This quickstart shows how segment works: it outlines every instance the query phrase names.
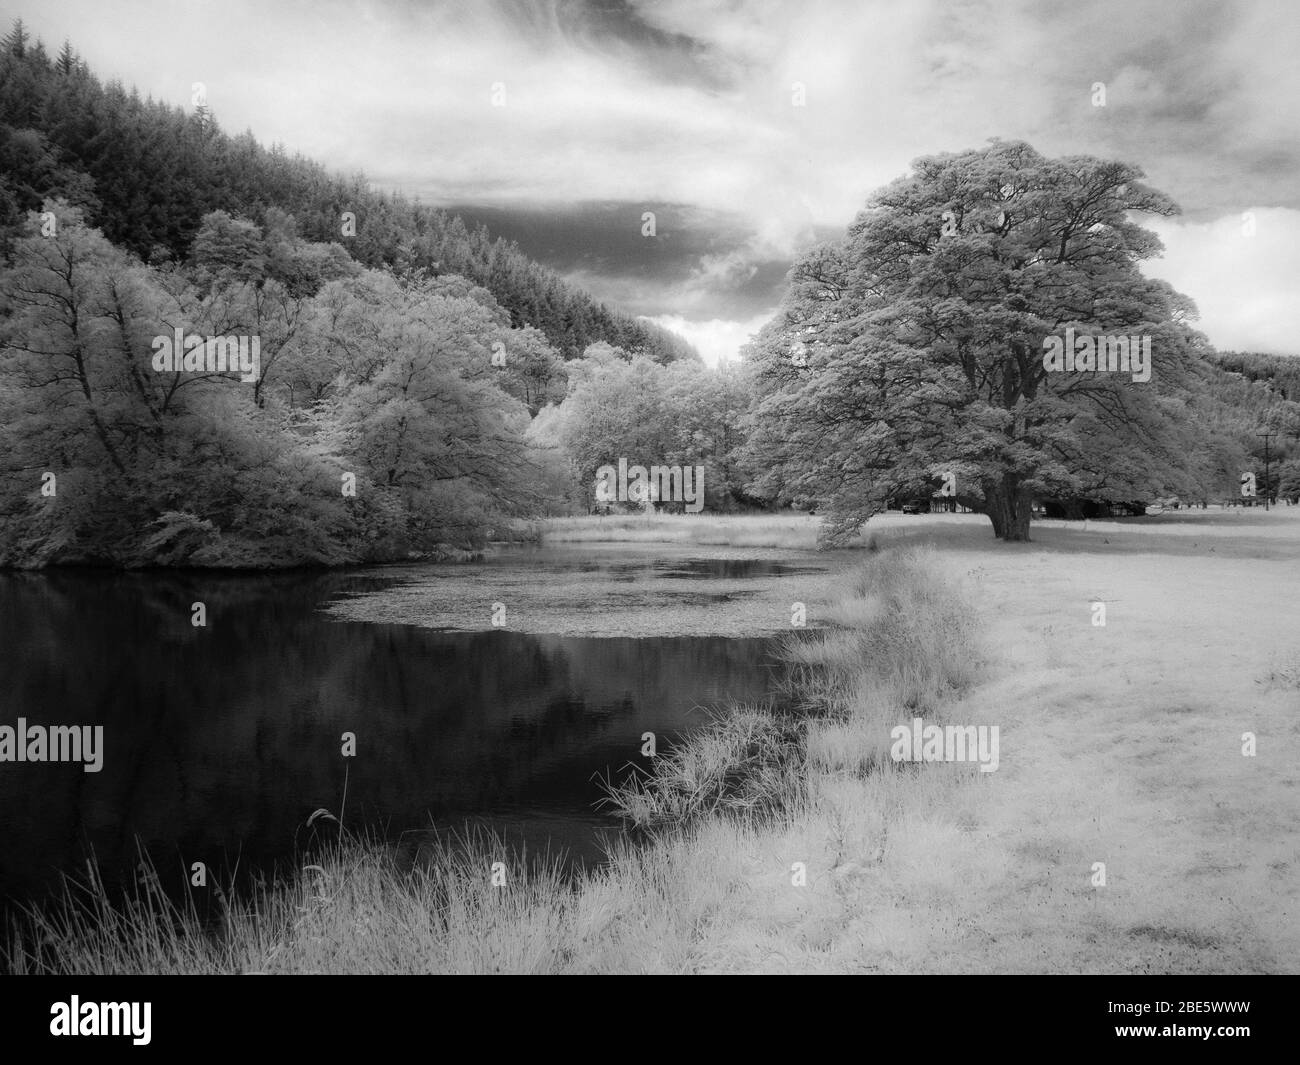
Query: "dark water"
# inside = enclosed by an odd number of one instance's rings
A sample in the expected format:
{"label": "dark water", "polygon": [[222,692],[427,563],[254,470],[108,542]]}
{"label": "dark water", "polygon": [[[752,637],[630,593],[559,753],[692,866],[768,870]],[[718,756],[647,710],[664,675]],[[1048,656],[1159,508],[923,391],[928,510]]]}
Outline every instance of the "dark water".
{"label": "dark water", "polygon": [[819,567],[800,566],[763,560],[747,559],[688,559],[677,562],[661,562],[656,564],[656,571],[662,576],[676,578],[699,579],[737,579],[758,577],[779,576],[817,572]]}
{"label": "dark water", "polygon": [[[215,870],[266,868],[289,857],[313,809],[340,813],[347,765],[347,826],[377,826],[389,835],[480,818],[535,848],[549,841],[580,859],[598,854],[596,831],[616,823],[592,808],[602,794],[593,776],[648,761],[639,754],[644,731],[656,732],[660,743],[705,719],[698,707],[767,699],[772,666],[765,640],[710,638],[567,638],[502,631],[461,633],[333,620],[317,609],[336,595],[375,588],[374,574],[241,575],[62,573],[0,575],[0,724],[104,725],[104,765],[97,774],[74,764],[0,763],[0,897],[23,900],[42,896],[63,871],[84,871],[88,845],[110,886],[132,876],[139,836],[166,877],[199,860]],[[191,625],[191,603],[206,603],[207,628]],[[341,756],[342,733],[356,735],[356,757]]]}
{"label": "dark water", "polygon": [[[510,549],[507,557],[487,560],[487,565],[500,564],[509,567],[528,564],[530,558],[547,572],[553,574],[598,572],[613,579],[632,580],[653,577],[680,579],[722,579],[733,580],[815,573],[824,567],[750,558],[687,558],[667,559],[639,554],[637,550],[619,552],[620,545],[601,544],[600,558],[592,558],[593,551],[576,548],[572,545],[550,546],[524,546]],[[455,576],[454,569],[445,566],[442,571],[434,570],[425,573],[426,577]],[[631,557],[620,558],[621,553]]]}

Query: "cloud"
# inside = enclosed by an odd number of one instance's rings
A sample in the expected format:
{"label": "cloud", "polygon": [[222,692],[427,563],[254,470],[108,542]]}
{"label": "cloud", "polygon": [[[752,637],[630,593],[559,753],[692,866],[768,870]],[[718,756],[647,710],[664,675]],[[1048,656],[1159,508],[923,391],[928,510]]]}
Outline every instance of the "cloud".
{"label": "cloud", "polygon": [[695,345],[705,363],[713,367],[722,362],[738,359],[741,347],[777,312],[775,306],[771,310],[742,321],[715,319],[697,321],[673,314],[654,316],[644,316],[647,320],[677,333]]}
{"label": "cloud", "polygon": [[[767,239],[784,243],[809,224],[845,224],[870,191],[901,173],[916,155],[977,146],[991,136],[1024,137],[1046,152],[1117,152],[1146,166],[1152,181],[1195,210],[1252,203],[1300,207],[1295,129],[1300,127],[1300,65],[1293,61],[1300,10],[1289,3],[1138,0],[1103,0],[1085,5],[1008,0],[755,3],[738,12],[731,3],[431,3],[323,1],[310,10],[244,0],[171,6],[124,0],[108,10],[97,0],[19,0],[15,8],[55,43],[68,34],[97,68],[178,104],[188,102],[191,81],[203,80],[218,119],[346,168],[364,166],[373,178],[446,202],[645,199],[736,211]],[[1092,84],[1107,86],[1106,107],[1092,107]],[[794,82],[806,89],[805,106],[794,106]],[[493,107],[493,85],[504,87],[504,106]]]}
{"label": "cloud", "polygon": [[1178,219],[1159,219],[1142,223],[1159,235],[1166,248],[1163,258],[1145,263],[1144,273],[1166,280],[1196,301],[1201,318],[1196,324],[1220,349],[1300,355],[1300,304],[1295,295],[1295,280],[1300,277],[1300,210],[1257,207],[1209,222],[1190,222]]}
{"label": "cloud", "polygon": [[[177,104],[187,105],[191,81],[203,80],[218,121],[346,170],[364,169],[377,185],[419,195],[425,203],[494,206],[564,203],[675,204],[695,227],[689,285],[643,263],[644,248],[565,265],[629,293],[635,310],[698,320],[742,321],[756,309],[735,304],[735,293],[778,257],[789,261],[815,230],[844,229],[872,191],[904,173],[918,156],[977,147],[993,136],[1027,140],[1046,155],[1087,154],[1133,161],[1181,205],[1189,222],[1213,224],[1250,208],[1300,210],[1300,64],[1295,62],[1300,8],[1289,0],[1182,0],[1091,0],[1087,5],[1048,0],[756,0],[739,8],[730,0],[431,0],[323,0],[308,7],[247,0],[174,6],[137,0],[15,0],[10,6],[56,47],[68,35],[96,69]],[[1288,256],[1244,257],[1233,280],[1261,306],[1275,307],[1297,280]],[[1210,274],[1180,263],[1188,295],[1212,307],[1220,290]],[[1212,341],[1228,344],[1216,331],[1226,317],[1205,316]],[[1105,106],[1095,106],[1094,84],[1105,85]],[[654,280],[639,290],[628,280],[648,273]],[[504,89],[504,106],[492,106],[496,83]]]}

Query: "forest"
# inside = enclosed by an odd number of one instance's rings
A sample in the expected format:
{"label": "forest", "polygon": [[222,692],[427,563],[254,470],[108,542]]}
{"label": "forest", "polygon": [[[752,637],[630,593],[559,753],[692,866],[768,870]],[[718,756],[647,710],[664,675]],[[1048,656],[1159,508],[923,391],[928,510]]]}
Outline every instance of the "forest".
{"label": "forest", "polygon": [[[595,471],[619,460],[706,468],[706,512],[795,508],[824,516],[824,544],[840,543],[892,500],[948,482],[958,503],[989,516],[998,538],[1025,540],[1036,500],[1225,501],[1252,470],[1260,495],[1300,498],[1300,375],[1289,357],[1216,352],[1195,329],[1192,301],[1138,271],[1160,246],[1132,217],[1178,211],[1130,165],[1086,158],[1048,160],[1020,142],[918,159],[913,173],[876,192],[842,238],[805,251],[791,269],[784,303],[736,362],[710,369],[680,337],[599,303],[485,230],[255,140],[226,134],[203,103],[187,111],[98,80],[67,42],[54,57],[18,22],[0,45],[0,564],[281,568],[457,556],[522,532],[537,518],[590,512]],[[1062,329],[1154,337],[1154,381],[1045,372],[1040,339]],[[244,351],[242,369],[218,366],[211,353]],[[161,364],[156,352],[195,343]]]}

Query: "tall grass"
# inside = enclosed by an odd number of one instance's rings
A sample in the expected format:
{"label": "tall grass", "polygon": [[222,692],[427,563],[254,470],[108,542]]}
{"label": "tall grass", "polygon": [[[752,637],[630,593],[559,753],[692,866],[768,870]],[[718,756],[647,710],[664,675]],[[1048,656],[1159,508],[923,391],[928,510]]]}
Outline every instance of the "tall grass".
{"label": "tall grass", "polygon": [[[956,779],[898,770],[887,761],[888,729],[920,708],[936,714],[979,676],[975,619],[962,597],[937,576],[933,555],[872,553],[830,616],[831,626],[784,643],[792,710],[740,707],[718,716],[655,760],[652,771],[608,788],[608,803],[636,832],[613,843],[603,865],[570,876],[557,856],[518,854],[484,831],[404,847],[346,836],[240,897],[227,890],[218,922],[203,920],[192,903],[177,906],[148,875],[133,896],[113,902],[99,880],[72,884],[52,906],[31,907],[8,929],[0,960],[10,972],[108,973],[449,972],[587,973],[714,971],[861,966],[861,928],[910,927],[903,903],[861,886],[868,872],[892,890],[927,900],[952,885],[961,838],[937,810]],[[812,871],[814,889],[792,894],[788,877],[792,854]],[[493,862],[503,862],[507,882],[493,885]]]}
{"label": "tall grass", "polygon": [[606,783],[609,806],[627,823],[641,829],[686,824],[698,818],[723,813],[761,815],[796,806],[805,796],[808,761],[821,768],[863,768],[884,763],[892,727],[917,712],[932,714],[968,689],[982,670],[974,613],[961,595],[939,578],[933,550],[914,549],[904,552],[873,552],[848,585],[846,596],[825,614],[830,626],[807,637],[787,636],[778,653],[786,669],[778,684],[796,711],[777,713],[759,708],[741,708],[720,716],[691,734],[688,742],[655,759],[652,770],[617,785]]}
{"label": "tall grass", "polygon": [[[449,971],[534,971],[547,966],[556,921],[571,891],[560,855],[532,855],[509,848],[494,834],[476,828],[458,836],[433,837],[411,848],[347,834],[299,860],[296,872],[260,882],[241,895],[217,886],[218,920],[204,920],[191,900],[179,905],[162,892],[153,862],[142,852],[140,881],[121,898],[115,898],[93,871],[85,879],[67,879],[53,905],[29,906],[13,924],[0,958],[10,972],[98,974]],[[503,864],[505,884],[493,885],[493,864]]]}
{"label": "tall grass", "polygon": [[818,640],[787,638],[781,655],[790,668],[786,681],[790,693],[841,710],[858,702],[879,703],[884,695],[909,710],[930,708],[967,690],[978,676],[982,663],[976,638],[977,624],[973,611],[953,585],[937,576],[937,560],[932,548],[873,554],[848,584],[847,595],[825,613],[830,627]]}
{"label": "tall grass", "polygon": [[618,784],[606,782],[606,802],[626,823],[638,829],[687,826],[701,818],[722,814],[760,815],[781,809],[797,795],[803,779],[803,741],[800,723],[760,708],[738,708],[719,716],[690,735],[688,741],[655,758],[652,769]]}

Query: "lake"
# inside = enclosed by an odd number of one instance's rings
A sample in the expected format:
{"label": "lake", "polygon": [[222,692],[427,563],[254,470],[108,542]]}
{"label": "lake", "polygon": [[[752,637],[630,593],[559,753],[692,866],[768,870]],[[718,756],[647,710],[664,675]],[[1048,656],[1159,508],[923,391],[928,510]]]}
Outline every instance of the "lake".
{"label": "lake", "polygon": [[[0,725],[102,725],[103,770],[88,774],[80,764],[0,763],[0,895],[20,901],[40,897],[65,872],[82,872],[92,851],[109,886],[132,877],[139,837],[174,891],[190,862],[204,861],[212,871],[265,869],[290,859],[314,809],[342,813],[349,829],[369,828],[387,836],[484,823],[535,850],[551,846],[580,863],[600,858],[600,835],[618,823],[598,809],[600,777],[649,762],[640,752],[644,732],[655,732],[661,751],[674,735],[706,720],[702,708],[772,700],[774,634],[789,623],[784,583],[823,569],[799,559],[674,557],[642,548],[627,550],[506,549],[479,564],[263,575],[180,572],[69,571],[0,573]],[[576,595],[579,608],[559,629],[615,633],[599,636],[525,630],[530,601],[552,603]],[[695,615],[726,619],[724,600],[770,620],[769,632],[736,636],[706,629]],[[678,620],[685,635],[629,634],[604,622],[645,614],[648,602]],[[420,624],[357,619],[405,602]],[[517,615],[498,629],[490,624],[493,595]],[[432,602],[441,613],[431,622],[409,604]],[[343,733],[355,734],[355,757],[342,757]],[[192,624],[195,602],[203,602],[206,626]],[[559,616],[552,611],[534,619],[543,631]]]}

